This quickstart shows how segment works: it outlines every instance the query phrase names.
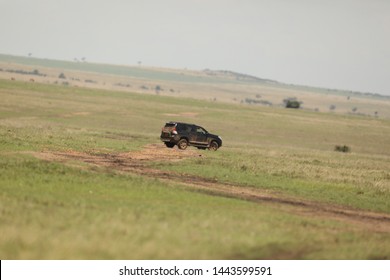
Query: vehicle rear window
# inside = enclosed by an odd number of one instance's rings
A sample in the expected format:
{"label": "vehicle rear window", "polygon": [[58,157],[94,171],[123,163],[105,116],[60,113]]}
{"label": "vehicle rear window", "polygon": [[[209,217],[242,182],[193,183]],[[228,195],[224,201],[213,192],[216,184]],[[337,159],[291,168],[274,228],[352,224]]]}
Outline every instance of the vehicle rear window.
{"label": "vehicle rear window", "polygon": [[174,127],[177,125],[174,123],[166,123],[165,126],[166,127],[171,128],[169,127]]}
{"label": "vehicle rear window", "polygon": [[184,124],[178,124],[177,126],[177,130],[180,131],[184,131],[185,130],[187,126]]}

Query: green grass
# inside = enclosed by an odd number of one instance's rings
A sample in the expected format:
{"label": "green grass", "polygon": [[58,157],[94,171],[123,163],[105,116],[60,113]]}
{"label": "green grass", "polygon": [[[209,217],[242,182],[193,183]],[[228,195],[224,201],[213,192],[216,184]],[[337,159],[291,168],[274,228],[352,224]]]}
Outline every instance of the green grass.
{"label": "green grass", "polygon": [[312,218],[304,218],[290,214],[285,210],[262,206],[238,200],[216,197],[190,192],[186,189],[178,186],[130,175],[119,175],[101,170],[89,171],[69,167],[59,164],[39,161],[29,156],[7,156],[1,158],[1,197],[2,206],[0,217],[1,226],[0,249],[2,259],[43,259],[47,258],[66,259],[239,259],[271,258],[275,259],[296,258],[382,258],[389,255],[389,250],[382,244],[388,241],[388,236],[380,233],[370,234],[352,229],[338,222]]}
{"label": "green grass", "polygon": [[388,170],[389,159],[385,157],[354,154],[341,154],[334,152],[329,152],[309,150],[249,148],[244,149],[236,148],[226,148],[218,154],[207,154],[207,159],[202,158],[178,163],[154,163],[158,168],[216,179],[220,182],[231,182],[244,186],[251,186],[261,189],[270,190],[294,196],[322,202],[331,203],[370,210],[381,211],[390,213],[390,175]]}
{"label": "green grass", "polygon": [[[270,108],[258,108],[169,97],[46,85],[0,80],[0,255],[0,259],[385,259],[390,257],[389,234],[346,222],[319,217],[298,215],[288,206],[253,203],[237,199],[213,196],[195,191],[176,182],[166,182],[84,164],[70,165],[36,159],[33,154],[42,151],[121,152],[140,149],[146,144],[159,142],[160,129],[166,121],[173,119],[197,123],[222,136],[225,145],[217,152],[201,151],[202,157],[174,163],[153,163],[154,167],[218,179],[222,182],[236,183],[274,191],[283,195],[389,213],[390,121],[354,116],[345,116]],[[352,153],[344,154],[333,151],[335,144],[351,146]],[[192,117],[179,114],[192,111]]]}

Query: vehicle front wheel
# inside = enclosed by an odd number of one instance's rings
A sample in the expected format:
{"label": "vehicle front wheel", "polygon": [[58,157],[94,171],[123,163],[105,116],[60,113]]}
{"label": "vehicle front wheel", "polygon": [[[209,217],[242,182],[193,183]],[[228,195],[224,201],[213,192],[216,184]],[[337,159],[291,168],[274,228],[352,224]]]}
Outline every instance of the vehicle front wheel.
{"label": "vehicle front wheel", "polygon": [[213,141],[210,143],[209,150],[214,151],[216,151],[219,147],[218,143],[215,141]]}
{"label": "vehicle front wheel", "polygon": [[188,147],[188,141],[185,139],[181,139],[178,143],[178,145],[177,143],[179,149],[184,150]]}

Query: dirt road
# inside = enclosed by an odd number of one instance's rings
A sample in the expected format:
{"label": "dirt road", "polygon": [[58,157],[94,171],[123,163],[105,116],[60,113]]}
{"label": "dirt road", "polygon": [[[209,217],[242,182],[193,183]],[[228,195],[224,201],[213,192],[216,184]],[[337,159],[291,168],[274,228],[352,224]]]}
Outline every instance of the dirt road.
{"label": "dirt road", "polygon": [[169,149],[162,145],[156,144],[146,146],[141,151],[137,151],[125,153],[83,153],[74,151],[62,152],[46,152],[34,153],[35,156],[44,160],[62,162],[66,164],[80,161],[91,165],[109,169],[118,172],[126,172],[173,182],[184,185],[190,190],[200,192],[211,195],[220,196],[251,201],[255,203],[264,203],[287,207],[289,211],[299,215],[314,216],[340,220],[355,224],[359,226],[365,227],[371,231],[386,232],[390,232],[390,214],[380,213],[350,208],[342,206],[316,202],[288,196],[283,194],[263,189],[259,187],[228,183],[192,175],[168,171],[165,171],[150,167],[150,162],[167,161],[179,161],[190,158],[203,157],[208,157],[201,154],[196,150],[191,148],[184,151],[176,149]]}

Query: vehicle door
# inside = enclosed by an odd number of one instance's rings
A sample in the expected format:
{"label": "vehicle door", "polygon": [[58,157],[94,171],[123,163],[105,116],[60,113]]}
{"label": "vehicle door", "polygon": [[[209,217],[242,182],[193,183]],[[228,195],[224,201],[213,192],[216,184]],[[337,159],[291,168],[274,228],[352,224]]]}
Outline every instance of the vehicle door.
{"label": "vehicle door", "polygon": [[196,127],[192,125],[187,125],[186,130],[186,134],[187,132],[188,138],[190,143],[194,143],[198,141],[197,140]]}
{"label": "vehicle door", "polygon": [[206,145],[208,144],[207,139],[207,134],[208,134],[206,130],[204,128],[200,127],[196,127],[196,141],[197,143]]}

